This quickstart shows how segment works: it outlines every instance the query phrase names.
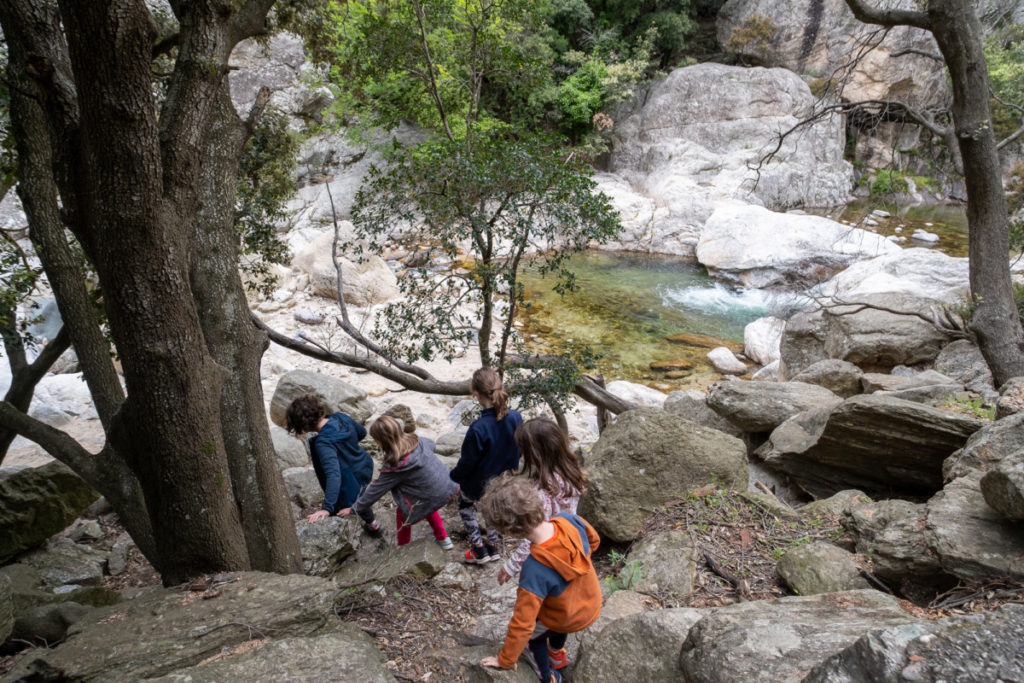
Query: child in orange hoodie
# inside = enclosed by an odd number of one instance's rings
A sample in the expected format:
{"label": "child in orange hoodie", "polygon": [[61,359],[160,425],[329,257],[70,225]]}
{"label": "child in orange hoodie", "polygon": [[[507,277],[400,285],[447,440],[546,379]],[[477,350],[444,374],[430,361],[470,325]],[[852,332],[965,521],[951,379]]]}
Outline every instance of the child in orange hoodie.
{"label": "child in orange hoodie", "polygon": [[[546,521],[544,506],[531,480],[506,474],[490,481],[480,503],[480,510],[491,525],[501,533],[527,538],[531,543],[530,555],[522,565],[516,602],[503,647],[498,657],[483,658],[482,665],[507,669],[516,667],[516,660],[528,644],[532,664],[542,683],[562,681],[560,673],[551,667],[550,655],[562,651],[568,634],[583,630],[599,617],[602,599],[600,585],[590,558],[600,541],[599,536],[585,520],[571,513],[561,513]],[[567,664],[564,658],[557,658],[558,669]]]}

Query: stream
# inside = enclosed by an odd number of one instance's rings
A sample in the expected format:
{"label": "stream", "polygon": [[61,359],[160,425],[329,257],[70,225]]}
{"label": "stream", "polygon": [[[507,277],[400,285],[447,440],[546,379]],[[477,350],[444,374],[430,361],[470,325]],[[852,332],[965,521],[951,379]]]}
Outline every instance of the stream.
{"label": "stream", "polygon": [[[553,282],[530,270],[522,275],[530,308],[522,313],[523,329],[531,349],[540,352],[567,352],[585,345],[598,355],[595,368],[608,380],[622,379],[666,390],[706,387],[720,377],[705,359],[709,349],[723,345],[742,351],[744,326],[760,317],[771,315],[783,317],[804,304],[800,293],[740,288],[711,279],[701,264],[676,257],[630,253],[592,251],[574,256],[569,266],[576,276],[577,289],[562,298],[551,290]],[[902,207],[860,201],[824,215],[853,225],[878,208],[893,214],[891,218],[874,218],[879,224],[872,228],[881,234],[906,237],[903,247],[930,247],[909,237],[918,228],[938,235],[940,240],[933,247],[953,256],[967,256],[966,220],[962,205],[935,205]]]}

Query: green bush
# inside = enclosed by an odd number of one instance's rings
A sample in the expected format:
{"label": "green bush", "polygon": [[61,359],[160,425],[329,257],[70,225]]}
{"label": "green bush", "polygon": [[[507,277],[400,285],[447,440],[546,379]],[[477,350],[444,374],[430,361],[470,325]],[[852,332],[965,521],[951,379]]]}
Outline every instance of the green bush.
{"label": "green bush", "polygon": [[601,109],[604,98],[604,82],[607,76],[607,67],[598,60],[589,60],[581,65],[576,71],[559,86],[556,104],[562,115],[561,124],[564,132],[571,135],[577,135],[590,129],[593,116]]}
{"label": "green bush", "polygon": [[930,176],[912,175],[911,178],[917,187],[933,192],[937,190],[939,186],[938,180]]}
{"label": "green bush", "polygon": [[891,194],[906,193],[910,189],[904,175],[901,171],[886,169],[882,169],[877,172],[871,184],[871,196],[875,197],[879,197]]}

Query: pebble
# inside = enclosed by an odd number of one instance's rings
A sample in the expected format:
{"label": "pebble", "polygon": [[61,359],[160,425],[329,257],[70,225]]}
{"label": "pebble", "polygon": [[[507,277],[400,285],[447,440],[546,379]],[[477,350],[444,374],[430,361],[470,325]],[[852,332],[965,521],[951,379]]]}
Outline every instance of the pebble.
{"label": "pebble", "polygon": [[926,230],[916,229],[911,236],[911,239],[922,242],[937,243],[940,239],[937,234],[925,231]]}

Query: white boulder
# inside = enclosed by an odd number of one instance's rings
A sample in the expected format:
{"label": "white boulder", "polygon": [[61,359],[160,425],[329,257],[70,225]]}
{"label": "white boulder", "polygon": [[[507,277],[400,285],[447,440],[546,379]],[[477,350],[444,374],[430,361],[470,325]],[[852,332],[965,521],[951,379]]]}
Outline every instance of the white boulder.
{"label": "white boulder", "polygon": [[744,327],[744,354],[764,367],[774,362],[780,359],[780,344],[785,324],[784,320],[774,317],[762,317]]}
{"label": "white boulder", "polygon": [[816,293],[826,297],[850,301],[866,295],[888,293],[899,293],[921,298],[953,303],[963,300],[969,293],[969,267],[967,258],[951,257],[939,251],[921,248],[908,248],[856,263],[821,285]]}
{"label": "white boulder", "polygon": [[[379,256],[371,255],[361,262],[354,262],[338,254],[338,258],[344,282],[345,301],[350,304],[363,307],[386,302],[399,296],[397,279],[385,262]],[[309,275],[311,291],[317,295],[337,299],[337,274],[331,256],[333,233],[324,233],[311,242],[307,248],[293,258],[292,267]]]}
{"label": "white boulder", "polygon": [[724,346],[715,348],[706,355],[708,359],[718,372],[725,374],[739,375],[744,374],[747,370],[746,365],[736,357],[731,350]]}
{"label": "white boulder", "polygon": [[609,382],[606,388],[612,394],[624,400],[644,406],[655,407],[662,407],[667,397],[667,395],[655,389],[643,385],[620,380]]}
{"label": "white boulder", "polygon": [[809,112],[814,100],[807,85],[792,72],[781,69],[743,68],[707,63],[674,70],[668,77],[651,86],[649,93],[616,126],[608,173],[597,177],[599,189],[607,193],[623,218],[625,233],[611,247],[691,256],[704,223],[721,202],[750,202],[776,208],[843,203],[848,197],[852,178],[850,165],[843,160],[844,127],[839,117],[827,118],[787,139],[772,161],[758,172],[751,167],[776,145],[778,134],[792,126]]}
{"label": "white boulder", "polygon": [[800,281],[821,281],[856,261],[900,251],[899,247],[879,235],[818,216],[776,213],[761,207],[748,205],[720,207],[707,222],[696,248],[697,260],[706,266],[713,275],[754,287],[765,287]]}

